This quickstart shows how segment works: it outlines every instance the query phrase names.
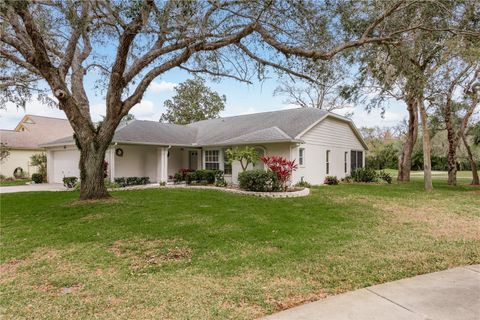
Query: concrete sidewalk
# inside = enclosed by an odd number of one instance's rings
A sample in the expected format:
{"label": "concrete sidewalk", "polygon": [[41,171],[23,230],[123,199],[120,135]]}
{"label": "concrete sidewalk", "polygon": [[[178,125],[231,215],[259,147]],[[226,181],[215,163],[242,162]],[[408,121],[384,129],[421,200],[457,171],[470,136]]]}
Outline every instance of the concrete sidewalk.
{"label": "concrete sidewalk", "polygon": [[264,318],[264,320],[372,320],[378,319],[401,320],[480,320],[480,265],[472,265],[418,276],[354,291],[296,307]]}
{"label": "concrete sidewalk", "polygon": [[34,184],[14,186],[6,186],[0,187],[0,194],[10,193],[25,192],[48,191],[64,191],[69,190],[62,185],[64,184],[56,183],[43,183],[41,184]]}

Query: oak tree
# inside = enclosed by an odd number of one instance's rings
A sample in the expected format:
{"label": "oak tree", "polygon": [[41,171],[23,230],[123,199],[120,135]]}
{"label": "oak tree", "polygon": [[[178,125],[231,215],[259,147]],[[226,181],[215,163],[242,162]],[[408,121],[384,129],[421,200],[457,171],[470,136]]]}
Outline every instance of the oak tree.
{"label": "oak tree", "polygon": [[165,101],[164,105],[167,111],[161,115],[160,121],[183,125],[202,120],[217,118],[220,112],[224,110],[226,101],[225,95],[220,96],[217,92],[213,91],[205,84],[205,80],[198,78],[188,80],[175,87],[176,95],[171,99]]}
{"label": "oak tree", "polygon": [[[74,1],[46,0],[2,0],[0,4],[0,106],[9,101],[22,105],[36,93],[46,96],[53,95],[53,100],[66,115],[74,131],[80,154],[79,166],[81,183],[80,199],[92,199],[108,197],[103,177],[103,161],[120,121],[135,105],[139,104],[152,81],[173,69],[182,69],[194,74],[204,74],[214,77],[229,77],[248,83],[255,76],[263,79],[271,69],[297,77],[304,77],[292,62],[298,59],[327,60],[346,50],[398,41],[405,34],[422,27],[428,28],[431,21],[402,19],[406,12],[425,4],[421,1],[394,0],[378,1],[296,1],[214,0],[210,1],[150,0],[126,1],[114,0],[98,1],[94,0]],[[105,100],[106,118],[98,124],[92,121],[90,109],[92,90]],[[96,84],[96,91],[88,88],[93,80]],[[392,25],[391,20],[401,21]]]}

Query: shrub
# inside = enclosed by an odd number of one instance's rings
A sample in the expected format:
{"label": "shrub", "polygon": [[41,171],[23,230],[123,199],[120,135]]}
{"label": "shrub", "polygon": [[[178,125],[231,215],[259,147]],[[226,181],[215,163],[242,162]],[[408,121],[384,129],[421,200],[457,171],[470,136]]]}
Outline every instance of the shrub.
{"label": "shrub", "polygon": [[260,159],[270,170],[276,174],[277,178],[281,185],[283,190],[286,191],[287,189],[287,184],[290,179],[292,172],[296,170],[298,167],[294,160],[292,161],[286,159],[280,156],[264,156],[260,158]]}
{"label": "shrub", "polygon": [[377,172],[373,169],[369,168],[358,168],[354,170],[353,170],[351,174],[351,177],[353,181],[358,182],[364,182],[368,183],[373,182],[377,182],[378,180],[378,176]]}
{"label": "shrub", "polygon": [[78,181],[78,178],[76,177],[64,177],[63,179],[63,183],[65,187],[70,189],[71,188],[75,187]]}
{"label": "shrub", "polygon": [[114,178],[114,182],[121,187],[123,187],[127,186],[126,179],[125,177],[117,177],[119,178]]}
{"label": "shrub", "polygon": [[33,173],[31,179],[34,183],[38,184],[43,182],[44,180],[44,176],[42,174],[38,173],[34,173],[34,175]]}
{"label": "shrub", "polygon": [[41,178],[40,182],[37,182],[33,179],[33,175],[31,180],[36,182],[36,183],[40,183],[46,180],[47,172],[47,158],[45,153],[41,153],[39,154],[35,154],[30,157],[30,161],[31,165],[36,167],[37,168],[37,172],[41,177]]}
{"label": "shrub", "polygon": [[339,183],[339,182],[336,176],[326,176],[324,182],[324,184],[331,185],[338,185]]}
{"label": "shrub", "polygon": [[190,185],[192,182],[197,181],[197,174],[194,172],[187,172],[185,176],[185,181],[187,185]]}
{"label": "shrub", "polygon": [[215,181],[216,170],[198,170],[195,172],[197,176],[197,182],[205,182],[209,184],[213,184]]}
{"label": "shrub", "polygon": [[150,181],[149,177],[119,177],[114,179],[115,184],[116,184],[121,187],[131,186],[138,185],[145,185],[149,183],[150,183]]}
{"label": "shrub", "polygon": [[184,178],[182,173],[178,172],[176,173],[175,174],[173,178],[174,182],[175,183],[179,183],[185,180],[184,179]]}
{"label": "shrub", "polygon": [[301,177],[301,181],[296,184],[295,183],[295,187],[304,188],[311,188],[311,184],[306,181],[303,180],[303,177]]}
{"label": "shrub", "polygon": [[391,184],[393,179],[392,180],[392,176],[388,173],[382,170],[378,173],[378,177],[389,184]]}
{"label": "shrub", "polygon": [[216,170],[215,173],[215,186],[220,187],[226,187],[227,185],[227,183],[224,178],[224,172],[221,170]]}
{"label": "shrub", "polygon": [[269,192],[273,191],[277,192],[282,190],[282,187],[279,181],[276,173],[272,171],[256,170],[241,172],[238,177],[240,188],[248,191],[265,192]]}

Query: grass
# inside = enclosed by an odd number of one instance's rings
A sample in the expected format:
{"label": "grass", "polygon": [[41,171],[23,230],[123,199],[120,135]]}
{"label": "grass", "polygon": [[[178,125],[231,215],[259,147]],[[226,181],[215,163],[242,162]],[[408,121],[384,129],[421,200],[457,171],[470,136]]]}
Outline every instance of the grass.
{"label": "grass", "polygon": [[420,180],[415,179],[411,184],[385,185],[348,184],[315,187],[308,198],[264,199],[205,190],[156,189],[114,192],[115,202],[80,204],[74,201],[79,195],[75,192],[48,192],[5,194],[1,196],[1,235],[0,305],[4,319],[23,318],[47,319],[84,318],[111,319],[252,319],[302,303],[362,287],[461,265],[480,263],[480,189],[466,186],[450,187],[437,178],[434,182],[435,192],[424,194]]}
{"label": "grass", "polygon": [[32,180],[28,179],[16,179],[14,180],[0,180],[0,187],[5,186],[13,186],[24,185],[28,182]]}

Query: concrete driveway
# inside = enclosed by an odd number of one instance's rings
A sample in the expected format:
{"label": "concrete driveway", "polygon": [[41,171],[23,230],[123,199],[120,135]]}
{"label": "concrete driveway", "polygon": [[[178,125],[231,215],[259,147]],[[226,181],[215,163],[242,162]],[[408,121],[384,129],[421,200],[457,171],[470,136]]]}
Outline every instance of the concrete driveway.
{"label": "concrete driveway", "polygon": [[23,192],[47,191],[64,191],[68,189],[63,186],[63,184],[57,183],[44,183],[42,184],[32,184],[28,185],[12,186],[8,186],[0,187],[0,194],[10,193]]}
{"label": "concrete driveway", "polygon": [[264,320],[372,320],[380,319],[399,320],[480,320],[480,265],[472,265],[414,277],[358,290],[296,307],[264,318]]}

